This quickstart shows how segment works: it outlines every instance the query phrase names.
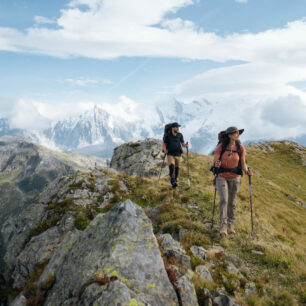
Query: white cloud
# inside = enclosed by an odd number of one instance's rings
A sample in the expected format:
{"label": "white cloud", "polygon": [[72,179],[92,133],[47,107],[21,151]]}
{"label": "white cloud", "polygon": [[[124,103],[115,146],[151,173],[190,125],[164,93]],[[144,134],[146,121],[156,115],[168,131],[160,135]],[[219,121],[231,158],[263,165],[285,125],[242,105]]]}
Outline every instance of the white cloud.
{"label": "white cloud", "polygon": [[294,127],[298,127],[306,130],[306,105],[299,96],[289,95],[285,97],[281,97],[276,100],[269,103],[263,108],[262,113],[262,118],[268,122],[270,122],[279,127],[287,128]]}
{"label": "white cloud", "polygon": [[69,79],[64,80],[68,83],[74,86],[79,86],[83,87],[91,85],[95,85],[99,83],[98,82],[97,80],[89,79],[79,78],[81,79],[75,79],[67,78]]}
{"label": "white cloud", "polygon": [[75,117],[93,108],[96,104],[91,101],[85,101],[71,102],[59,101],[52,103],[46,103],[37,101],[33,104],[37,109],[38,112],[43,116],[47,118],[51,121],[55,122],[55,121],[67,119],[69,117]]}
{"label": "white cloud", "polygon": [[49,120],[45,117],[40,114],[33,102],[21,99],[14,104],[12,111],[10,115],[10,127],[13,128],[23,129],[31,131],[36,130],[41,130],[47,128],[49,125]]}
{"label": "white cloud", "polygon": [[[121,0],[75,0],[70,2],[70,7],[61,10],[61,16],[56,20],[58,29],[51,29],[44,27],[32,27],[23,32],[8,28],[0,28],[0,50],[17,50],[61,57],[78,56],[102,59],[108,59],[123,56],[137,56],[172,57],[194,59],[208,59],[216,61],[239,60],[254,62],[269,61],[280,63],[285,61],[294,65],[298,65],[302,62],[306,63],[306,23],[304,19],[288,23],[284,28],[273,29],[254,34],[250,33],[231,34],[224,37],[198,28],[192,21],[177,18],[173,19],[169,14],[185,6],[193,4],[192,0],[133,0],[129,1]],[[88,9],[83,9],[84,4]]]}
{"label": "white cloud", "polygon": [[76,78],[68,78],[64,80],[64,82],[70,84],[71,86],[82,87],[96,87],[100,85],[111,85],[112,83],[113,82],[109,79],[105,79],[101,78],[97,79],[93,79],[88,77],[80,77]]}
{"label": "white cloud", "polygon": [[242,3],[247,3],[249,1],[247,0],[235,0],[235,2]]}
{"label": "white cloud", "polygon": [[179,100],[187,102],[198,101],[205,99],[213,103],[213,108],[208,118],[203,121],[209,127],[210,131],[216,133],[220,130],[224,129],[228,126],[236,125],[245,128],[246,132],[242,137],[247,140],[270,139],[285,139],[291,137],[296,137],[306,133],[306,92],[296,87],[289,84],[291,80],[301,79],[306,81],[306,71],[303,67],[299,68],[291,65],[261,62],[263,63],[250,63],[210,70],[174,86],[168,93],[163,95],[162,101],[167,101],[174,96]]}
{"label": "white cloud", "polygon": [[50,19],[43,16],[35,16],[34,19],[35,23],[38,24],[54,24],[57,22],[54,20]]}
{"label": "white cloud", "polygon": [[150,107],[147,106],[145,107],[139,103],[133,100],[126,96],[120,96],[119,99],[120,100],[116,103],[102,103],[101,106],[102,108],[115,118],[120,121],[121,120],[124,122],[135,122],[149,120],[149,122],[151,117],[152,119],[152,114],[150,111]]}

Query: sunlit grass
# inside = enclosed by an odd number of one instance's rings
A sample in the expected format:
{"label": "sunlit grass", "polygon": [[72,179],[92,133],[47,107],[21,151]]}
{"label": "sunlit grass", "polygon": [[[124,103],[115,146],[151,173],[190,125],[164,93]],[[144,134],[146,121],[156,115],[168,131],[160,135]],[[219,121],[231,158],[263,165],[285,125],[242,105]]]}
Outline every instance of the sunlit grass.
{"label": "sunlit grass", "polygon": [[[302,277],[306,272],[305,258],[306,250],[305,230],[306,226],[306,209],[288,199],[288,195],[292,196],[296,201],[306,204],[306,172],[299,154],[295,153],[294,148],[283,143],[270,143],[275,152],[265,152],[259,149],[247,148],[247,163],[252,167],[254,174],[252,178],[252,190],[254,217],[254,238],[251,234],[251,221],[249,197],[249,181],[247,176],[243,176],[242,183],[237,199],[236,226],[237,234],[233,237],[220,241],[215,229],[211,231],[203,227],[203,223],[211,221],[214,193],[214,187],[212,183],[213,176],[209,171],[213,156],[206,156],[190,152],[189,159],[191,187],[187,183],[187,175],[186,154],[182,155],[185,160],[182,164],[179,180],[179,186],[175,192],[171,189],[168,177],[159,179],[155,178],[150,179],[131,177],[123,174],[115,179],[122,180],[128,187],[130,191],[122,198],[129,198],[143,207],[161,206],[163,210],[157,220],[153,220],[155,231],[166,232],[177,234],[180,229],[187,229],[188,233],[183,235],[182,244],[187,250],[193,244],[207,247],[213,243],[220,243],[226,248],[226,252],[239,255],[252,269],[256,276],[256,284],[259,288],[258,294],[247,299],[240,299],[240,303],[248,305],[294,305],[305,301],[305,280],[301,281]],[[218,227],[218,194],[217,196],[215,218],[215,223]],[[252,251],[261,251],[263,255],[255,255]],[[263,273],[269,277],[262,280]],[[283,274],[283,278],[279,278],[279,274]]]}

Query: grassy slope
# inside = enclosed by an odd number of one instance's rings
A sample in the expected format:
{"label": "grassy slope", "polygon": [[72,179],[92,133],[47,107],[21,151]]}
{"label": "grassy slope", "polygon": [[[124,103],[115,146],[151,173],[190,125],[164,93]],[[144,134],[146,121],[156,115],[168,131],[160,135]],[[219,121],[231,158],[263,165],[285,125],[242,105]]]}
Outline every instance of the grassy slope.
{"label": "grassy slope", "polygon": [[[296,200],[306,204],[306,171],[302,164],[301,156],[295,152],[294,147],[283,143],[269,143],[275,150],[271,152],[266,152],[260,149],[252,148],[247,148],[247,160],[255,174],[252,179],[255,228],[255,236],[252,240],[251,233],[249,199],[249,186],[248,177],[244,176],[237,200],[237,219],[236,224],[237,234],[233,237],[219,240],[216,229],[211,231],[204,228],[203,223],[210,220],[212,208],[214,189],[211,183],[212,175],[209,171],[212,157],[190,153],[190,160],[191,189],[187,184],[187,172],[186,165],[182,166],[178,191],[174,193],[169,187],[168,178],[162,178],[159,183],[156,178],[150,179],[133,178],[126,175],[114,176],[114,181],[123,180],[130,190],[128,194],[124,194],[117,188],[117,199],[130,198],[143,207],[154,206],[162,204],[162,213],[154,222],[155,230],[177,234],[180,228],[187,228],[192,231],[183,236],[183,244],[187,250],[193,243],[207,247],[213,243],[220,243],[226,248],[226,252],[236,254],[246,261],[248,265],[254,272],[258,294],[247,299],[243,298],[237,299],[238,303],[253,305],[298,305],[306,302],[305,290],[306,270],[305,260],[306,248],[305,234],[306,216],[306,209],[289,200],[287,195],[291,196]],[[252,254],[252,250],[262,251],[264,255]],[[218,220],[218,208],[215,216]]]}
{"label": "grassy slope", "polygon": [[[255,227],[255,236],[252,240],[250,221],[248,178],[244,176],[237,200],[237,220],[236,224],[237,234],[233,237],[220,240],[218,236],[218,206],[215,215],[216,225],[214,230],[206,229],[203,224],[211,219],[214,190],[212,183],[213,177],[209,170],[213,157],[190,153],[190,163],[191,189],[187,183],[187,170],[186,163],[182,163],[181,174],[177,191],[171,190],[168,178],[163,178],[159,181],[155,178],[148,179],[133,177],[122,174],[107,173],[114,179],[110,183],[110,191],[114,194],[113,203],[129,198],[144,208],[159,206],[159,213],[152,219],[155,232],[168,232],[175,235],[183,228],[190,230],[182,238],[182,244],[190,256],[189,248],[194,244],[209,247],[214,243],[219,243],[225,247],[227,254],[232,253],[236,254],[246,262],[248,267],[252,270],[257,289],[257,294],[246,298],[242,296],[235,299],[242,305],[297,305],[306,303],[306,294],[305,290],[306,272],[305,256],[306,246],[305,239],[306,209],[296,204],[286,196],[289,195],[297,201],[306,204],[306,171],[302,164],[301,156],[295,151],[293,146],[282,143],[269,143],[274,148],[274,152],[267,152],[254,148],[247,148],[247,160],[255,174],[252,179]],[[82,231],[100,210],[94,203],[86,208],[77,207],[72,204],[72,199],[67,199],[63,202],[49,205],[50,212],[50,219],[32,230],[28,239],[54,225],[62,215],[69,211],[76,216],[76,227]],[[224,286],[230,295],[234,281],[224,282],[220,273],[225,274],[221,264],[214,273],[214,283],[204,283],[198,278],[194,277],[194,282],[196,289],[202,286],[219,289]],[[86,187],[94,190],[95,176],[90,173],[83,173],[91,183]],[[121,179],[127,186],[129,191],[123,191],[118,184]],[[195,259],[191,257],[193,267],[201,263]],[[255,255],[252,250],[262,251],[263,255]],[[244,292],[241,281],[240,286],[236,291]],[[105,207],[101,211],[107,211],[112,204]],[[79,184],[70,188],[81,188],[81,182]]]}

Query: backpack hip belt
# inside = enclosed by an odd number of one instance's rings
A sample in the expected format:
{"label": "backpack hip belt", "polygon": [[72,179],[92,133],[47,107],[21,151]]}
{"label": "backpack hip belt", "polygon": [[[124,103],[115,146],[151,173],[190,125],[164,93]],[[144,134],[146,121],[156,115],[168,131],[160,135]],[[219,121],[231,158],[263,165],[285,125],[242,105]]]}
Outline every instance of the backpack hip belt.
{"label": "backpack hip belt", "polygon": [[220,167],[218,173],[226,173],[224,172],[234,173],[240,175],[242,175],[242,170],[241,166],[238,166],[234,168],[226,168]]}

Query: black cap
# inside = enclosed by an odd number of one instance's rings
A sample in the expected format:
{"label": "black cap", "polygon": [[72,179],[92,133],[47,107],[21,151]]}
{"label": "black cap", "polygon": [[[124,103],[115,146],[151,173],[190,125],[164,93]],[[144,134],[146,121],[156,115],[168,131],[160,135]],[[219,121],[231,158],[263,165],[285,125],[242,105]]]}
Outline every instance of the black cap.
{"label": "black cap", "polygon": [[172,129],[174,127],[180,127],[182,125],[180,125],[176,122],[172,123],[172,127],[171,125]]}

